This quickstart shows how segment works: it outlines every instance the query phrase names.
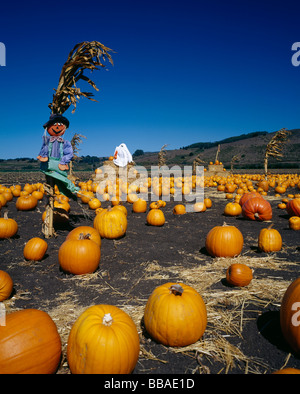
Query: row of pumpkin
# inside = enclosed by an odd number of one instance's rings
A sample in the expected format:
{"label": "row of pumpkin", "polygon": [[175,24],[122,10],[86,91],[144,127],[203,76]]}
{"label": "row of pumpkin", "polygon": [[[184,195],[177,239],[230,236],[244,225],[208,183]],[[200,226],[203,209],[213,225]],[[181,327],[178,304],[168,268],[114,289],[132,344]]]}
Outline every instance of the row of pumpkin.
{"label": "row of pumpkin", "polygon": [[[68,344],[68,363],[72,373],[129,373],[134,369],[139,355],[139,340],[136,328],[132,320],[125,312],[111,305],[98,305],[89,308],[80,316],[71,329]],[[61,343],[54,323],[45,312],[30,309],[11,313],[7,317],[6,326],[0,328],[0,370],[7,373],[29,372],[42,373],[52,373],[57,370],[61,354]],[[168,283],[157,288],[150,297],[145,308],[145,327],[152,337],[159,342],[171,346],[185,346],[200,339],[205,331],[207,318],[205,305],[200,295],[190,286],[180,283]],[[76,269],[86,264],[86,255],[96,256],[97,263],[93,262],[88,272],[92,272],[98,267],[101,253],[101,237],[117,238],[126,232],[127,222],[124,206],[117,204],[112,208],[100,209],[95,216],[94,227],[82,226],[70,232],[59,249],[59,263],[64,270],[76,274],[86,273]],[[240,253],[243,242],[242,234],[236,227],[223,225],[214,227],[208,234],[206,240],[206,248],[212,256],[234,256]],[[298,296],[300,283],[297,279],[287,290],[281,307],[282,329],[286,339],[295,351],[300,352],[300,335],[292,321],[296,319],[293,314],[293,306]],[[226,273],[226,278],[231,285],[246,286],[252,279],[252,270],[244,264],[231,264]],[[24,246],[24,257],[31,260],[41,259],[47,244],[44,240],[34,238]],[[77,261],[74,268],[74,250],[79,244],[87,246],[83,253],[85,258]],[[14,338],[20,341],[19,354],[12,356],[11,333],[16,330]],[[35,340],[44,343],[45,359],[36,358],[38,344]],[[178,303],[183,303],[185,315],[178,319]],[[111,340],[111,331],[118,332],[118,344]],[[149,211],[158,212],[164,204],[163,200],[155,203],[160,204]],[[114,233],[105,233],[105,229],[114,227]],[[233,243],[239,245],[240,250],[232,250]],[[99,322],[97,332],[94,331],[94,322]],[[96,343],[107,351],[99,352]],[[116,228],[121,229],[121,235],[115,232]],[[274,233],[274,229],[265,229],[266,231]],[[35,337],[33,338],[32,332],[35,326]],[[170,314],[162,319],[166,312]],[[166,319],[172,323],[165,324]],[[278,233],[275,240],[278,244]],[[256,196],[251,198],[264,198]],[[93,360],[90,364],[87,360]],[[5,276],[7,283],[7,272]]]}

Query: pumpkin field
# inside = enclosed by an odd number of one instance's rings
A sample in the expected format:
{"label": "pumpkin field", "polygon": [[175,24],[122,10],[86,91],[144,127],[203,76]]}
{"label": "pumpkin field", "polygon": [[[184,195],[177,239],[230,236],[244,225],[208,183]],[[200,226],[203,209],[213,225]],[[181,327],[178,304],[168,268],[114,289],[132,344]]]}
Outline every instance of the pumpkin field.
{"label": "pumpkin field", "polygon": [[[92,360],[85,373],[182,374],[269,374],[288,368],[300,369],[300,335],[295,304],[300,302],[299,266],[300,238],[300,174],[274,171],[266,180],[258,173],[226,173],[222,176],[205,174],[203,178],[191,177],[147,178],[142,186],[147,199],[139,199],[140,189],[128,185],[107,183],[100,200],[94,173],[78,173],[77,185],[80,189],[76,200],[66,198],[55,188],[54,221],[55,237],[44,238],[43,223],[47,196],[42,173],[0,173],[0,299],[6,322],[0,326],[0,373],[29,372],[67,374],[82,372],[82,336],[89,342]],[[99,326],[115,324],[116,342],[107,339],[107,353],[98,353],[93,325],[98,320]],[[193,212],[185,212],[185,198],[198,181],[204,189],[204,202],[195,204]],[[10,328],[21,343],[18,355],[12,355],[6,326]],[[42,348],[24,331],[33,331],[40,323],[44,327],[39,334],[42,338]],[[182,202],[176,201],[172,196],[176,188],[182,190]],[[164,201],[164,190],[171,194],[170,201]],[[105,330],[101,339],[110,337]],[[16,314],[27,309],[28,315]],[[37,310],[47,313],[39,317]],[[39,365],[34,365],[38,353]],[[99,317],[102,312],[104,316],[102,323]]]}

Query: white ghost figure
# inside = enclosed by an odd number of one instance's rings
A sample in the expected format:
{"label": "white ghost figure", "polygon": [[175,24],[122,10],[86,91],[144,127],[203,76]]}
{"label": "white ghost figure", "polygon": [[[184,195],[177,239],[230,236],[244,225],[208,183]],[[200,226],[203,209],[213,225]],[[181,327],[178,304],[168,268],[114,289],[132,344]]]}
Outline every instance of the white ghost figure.
{"label": "white ghost figure", "polygon": [[113,161],[117,166],[122,167],[126,166],[128,163],[132,162],[132,156],[127,147],[125,143],[121,143],[118,147],[115,148],[114,159]]}

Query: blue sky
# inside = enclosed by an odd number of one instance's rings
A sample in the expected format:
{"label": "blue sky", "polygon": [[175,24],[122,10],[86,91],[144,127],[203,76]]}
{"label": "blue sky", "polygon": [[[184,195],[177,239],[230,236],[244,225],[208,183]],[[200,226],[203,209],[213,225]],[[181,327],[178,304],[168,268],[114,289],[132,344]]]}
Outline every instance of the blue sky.
{"label": "blue sky", "polygon": [[293,42],[300,42],[299,1],[257,0],[92,0],[66,0],[46,2],[29,0],[25,2],[5,2],[0,9],[0,40],[6,47],[6,66],[0,67],[0,158],[37,157],[41,146],[43,130],[42,125],[48,120],[50,113],[48,106],[58,82],[61,69],[71,49],[79,42],[96,40],[113,49],[114,65],[87,75],[96,83],[99,93],[83,82],[79,87],[94,93],[95,102],[81,98],[73,115],[70,108],[64,114],[71,122],[64,138],[71,139],[75,132],[87,137],[80,146],[80,155],[110,156],[119,143],[125,142],[132,154],[137,148],[146,151],[157,151],[166,143],[169,149],[175,149],[195,142],[214,141],[235,135],[257,131],[275,131],[283,127],[291,129],[300,127],[299,111],[300,107],[299,83],[300,79],[300,67],[293,66],[291,59],[294,53],[291,49]]}

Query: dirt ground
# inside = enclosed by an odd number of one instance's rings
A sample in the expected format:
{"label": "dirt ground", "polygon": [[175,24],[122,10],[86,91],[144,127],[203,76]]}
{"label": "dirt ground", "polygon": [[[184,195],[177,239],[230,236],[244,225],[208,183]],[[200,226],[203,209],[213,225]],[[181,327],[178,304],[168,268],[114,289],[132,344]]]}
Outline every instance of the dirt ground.
{"label": "dirt ground", "polygon": [[[269,374],[285,366],[300,369],[300,357],[294,355],[282,336],[279,323],[279,313],[282,297],[289,284],[299,276],[300,232],[289,229],[287,212],[276,207],[281,198],[275,198],[272,190],[266,198],[272,204],[274,228],[280,231],[284,245],[280,252],[269,254],[258,252],[257,243],[259,231],[270,223],[254,222],[240,217],[224,217],[223,212],[227,201],[222,193],[212,187],[204,192],[213,202],[212,207],[201,213],[188,213],[184,215],[174,215],[172,211],[176,202],[170,200],[163,209],[167,222],[161,227],[147,226],[146,213],[138,214],[132,212],[130,203],[124,203],[128,211],[128,227],[125,236],[118,240],[102,239],[100,265],[96,272],[90,275],[76,276],[62,272],[58,262],[58,250],[72,228],[82,225],[92,226],[95,213],[79,201],[70,201],[71,206],[69,224],[56,229],[56,237],[48,239],[48,250],[43,260],[39,262],[26,261],[23,256],[24,245],[31,237],[43,237],[41,217],[46,203],[46,196],[33,211],[16,211],[16,197],[1,209],[0,216],[6,209],[10,217],[16,220],[19,227],[17,235],[13,238],[0,240],[0,269],[7,271],[14,280],[14,290],[12,296],[4,302],[7,313],[24,308],[37,308],[48,312],[57,325],[62,340],[63,350],[62,361],[57,374],[70,374],[65,354],[68,335],[74,321],[87,307],[97,304],[112,304],[121,308],[133,318],[139,332],[141,348],[140,357],[133,374]],[[202,296],[207,306],[208,324],[203,337],[196,344],[183,348],[169,348],[157,343],[148,336],[143,325],[143,312],[148,298],[156,286],[167,282],[182,282],[195,288]],[[222,225],[224,221],[239,228],[244,236],[243,254],[235,258],[214,258],[208,255],[205,248],[205,238],[210,229],[217,225]],[[226,268],[233,262],[243,262],[254,270],[252,283],[244,288],[228,286],[225,279]],[[0,184],[8,181],[0,176]],[[104,202],[101,206],[106,207],[110,203]],[[10,178],[11,184],[16,181]]]}

